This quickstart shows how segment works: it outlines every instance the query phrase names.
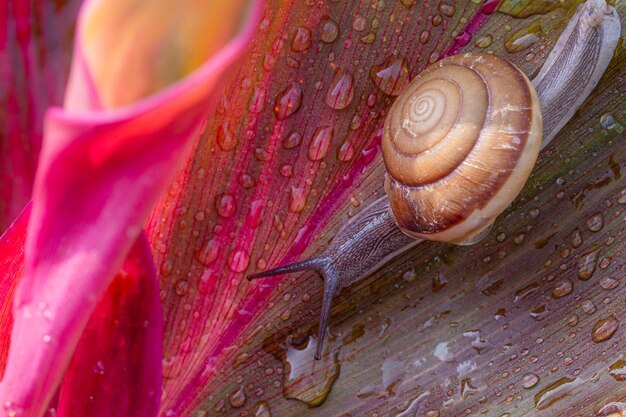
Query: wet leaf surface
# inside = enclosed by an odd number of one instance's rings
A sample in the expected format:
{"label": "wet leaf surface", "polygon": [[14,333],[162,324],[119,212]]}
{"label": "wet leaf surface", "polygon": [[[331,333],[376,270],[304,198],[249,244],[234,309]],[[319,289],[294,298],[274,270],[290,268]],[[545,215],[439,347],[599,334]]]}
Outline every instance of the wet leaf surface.
{"label": "wet leaf surface", "polygon": [[[309,336],[315,334],[321,302],[321,282],[313,273],[250,284],[243,279],[245,274],[320,251],[344,222],[382,192],[382,163],[375,140],[394,93],[392,76],[401,84],[405,65],[411,78],[433,60],[457,50],[479,49],[511,59],[529,75],[536,73],[574,8],[536,11],[527,19],[522,11],[479,15],[481,4],[469,3],[463,7],[436,3],[377,1],[363,3],[308,3],[279,8],[268,5],[260,37],[251,49],[246,63],[231,80],[215,118],[209,122],[192,158],[155,211],[150,225],[155,257],[161,265],[162,295],[166,312],[166,378],[163,411],[228,415],[391,415],[535,415],[540,408],[547,415],[594,415],[608,402],[625,400],[626,390],[608,369],[623,357],[624,331],[599,322],[624,318],[624,215],[622,174],[626,157],[621,128],[625,118],[624,42],[595,92],[542,156],[522,195],[498,222],[485,242],[471,248],[425,243],[402,255],[373,276],[343,291],[336,300],[331,321],[329,349],[337,354],[340,373],[325,401],[315,409],[293,398],[285,357],[294,339],[304,349]],[[587,280],[578,278],[585,253],[597,250],[597,266]],[[238,145],[227,152],[217,145],[222,124],[227,122]],[[224,216],[214,209],[219,194],[233,195],[232,216]],[[192,256],[209,242],[216,255],[211,262],[199,263]],[[228,396],[242,388],[247,400],[233,408]],[[256,201],[264,201],[253,227],[247,220]],[[346,141],[353,147],[353,158],[335,158]],[[515,43],[529,27],[535,40]],[[620,283],[607,290],[599,282],[609,277]],[[183,280],[189,290],[181,295],[175,290]],[[624,23],[624,5],[617,5]],[[602,328],[600,339],[593,331]]]}

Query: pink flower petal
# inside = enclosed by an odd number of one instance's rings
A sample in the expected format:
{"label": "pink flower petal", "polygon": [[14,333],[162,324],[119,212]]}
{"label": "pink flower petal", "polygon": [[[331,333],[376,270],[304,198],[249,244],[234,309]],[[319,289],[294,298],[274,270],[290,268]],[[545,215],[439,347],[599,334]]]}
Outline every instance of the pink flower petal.
{"label": "pink flower petal", "polygon": [[152,255],[143,233],[131,250],[121,270],[112,281],[89,320],[61,385],[57,411],[57,417],[109,416],[113,415],[143,417],[157,415],[161,389],[162,347],[162,315],[158,284],[152,262]]}
{"label": "pink flower petal", "polygon": [[[184,78],[131,105],[115,110],[103,110],[97,105],[99,89],[91,80],[81,39],[77,40],[67,103],[72,103],[72,111],[54,108],[46,114],[44,141],[35,182],[31,215],[26,243],[24,275],[16,291],[13,308],[14,322],[6,370],[0,388],[0,403],[21,411],[24,417],[41,416],[60,382],[90,315],[138,236],[152,206],[173,174],[185,152],[189,138],[196,134],[224,72],[242,52],[252,35],[258,19],[260,2],[252,1],[249,6],[249,13],[239,30],[201,66]],[[71,99],[76,85],[91,86],[89,100]]]}
{"label": "pink flower petal", "polygon": [[26,232],[30,211],[30,205],[28,205],[12,225],[0,238],[0,380],[2,377],[6,366],[6,362],[10,341],[13,318],[11,311],[13,296],[17,285],[22,276],[24,260],[24,247]]}

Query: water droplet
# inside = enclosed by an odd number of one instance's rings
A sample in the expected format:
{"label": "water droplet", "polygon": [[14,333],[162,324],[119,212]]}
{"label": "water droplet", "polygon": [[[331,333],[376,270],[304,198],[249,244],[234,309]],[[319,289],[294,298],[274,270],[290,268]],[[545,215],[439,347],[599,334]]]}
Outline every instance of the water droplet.
{"label": "water droplet", "polygon": [[416,0],[400,0],[401,3],[405,8],[410,9],[415,4]]}
{"label": "water droplet", "polygon": [[334,42],[337,38],[339,34],[339,28],[337,24],[333,20],[328,17],[322,18],[322,32],[321,37],[322,41],[326,43],[330,43]]}
{"label": "water droplet", "polygon": [[619,327],[619,322],[615,316],[612,315],[607,318],[599,320],[594,326],[592,330],[592,338],[593,342],[598,343],[603,342],[611,338],[616,331]]}
{"label": "water droplet", "polygon": [[602,213],[597,212],[589,218],[587,220],[587,225],[590,231],[594,232],[598,232],[599,231],[603,228],[604,224],[604,219]]}
{"label": "water droplet", "polygon": [[382,63],[371,68],[370,77],[377,87],[387,94],[395,96],[400,94],[409,82],[409,69],[405,58],[398,55],[391,55]]}
{"label": "water droplet", "polygon": [[236,391],[232,392],[229,396],[229,401],[230,405],[234,408],[240,408],[244,405],[245,405],[247,398],[243,387],[241,385]]}
{"label": "water droplet", "polygon": [[163,277],[168,277],[172,274],[173,268],[173,262],[169,259],[167,259],[161,264],[160,273]]}
{"label": "water droplet", "polygon": [[580,280],[588,280],[592,276],[596,269],[596,264],[598,256],[599,249],[595,249],[581,255],[579,259],[578,276]]}
{"label": "water droplet", "polygon": [[357,130],[361,125],[361,120],[359,116],[355,114],[351,120],[350,124],[349,126],[350,130]]}
{"label": "water droplet", "polygon": [[313,139],[309,146],[308,153],[308,158],[312,161],[317,161],[323,159],[326,155],[333,137],[333,128],[329,126],[322,126],[317,128],[314,134]]}
{"label": "water droplet", "polygon": [[617,199],[618,203],[622,204],[626,204],[626,187],[619,192]]}
{"label": "water droplet", "polygon": [[596,308],[594,304],[591,300],[586,300],[582,302],[581,306],[584,312],[589,315],[594,313],[596,310]]}
{"label": "water droplet", "polygon": [[314,357],[317,344],[315,339],[310,337],[305,349],[299,350],[289,345],[285,360],[285,371],[283,385],[283,393],[286,399],[296,399],[312,407],[322,404],[330,392],[332,386],[339,375],[340,366],[336,354],[332,355],[329,350],[328,343],[326,343],[326,348],[321,360],[315,360]]}
{"label": "water droplet", "polygon": [[218,146],[224,151],[229,151],[237,145],[237,141],[231,130],[229,125],[226,123],[222,123],[219,127],[217,131],[217,138],[216,138]]}
{"label": "water droplet", "polygon": [[444,2],[442,2],[444,1],[440,2],[438,6],[438,10],[443,14],[448,17],[452,17],[454,15],[455,11],[455,6]]}
{"label": "water droplet", "polygon": [[236,210],[236,201],[234,196],[230,194],[225,193],[217,196],[215,204],[217,213],[221,216],[225,218],[229,218],[233,216]]}
{"label": "water droplet", "polygon": [[548,408],[555,403],[571,395],[577,386],[582,385],[583,381],[579,378],[573,379],[567,377],[563,377],[539,392],[535,395],[534,400],[536,408],[540,410]]}
{"label": "water droplet", "polygon": [[552,297],[555,298],[560,298],[567,295],[571,293],[573,289],[573,283],[568,280],[564,280],[562,281],[556,285],[552,293]]}
{"label": "water droplet", "polygon": [[290,202],[290,211],[295,213],[301,213],[306,205],[307,198],[306,191],[304,187],[291,187],[290,193],[291,197]]}
{"label": "water droplet", "polygon": [[603,277],[599,280],[599,284],[602,288],[606,290],[610,290],[615,289],[619,285],[619,281],[617,279],[610,277]]}
{"label": "water droplet", "polygon": [[229,253],[228,258],[228,262],[229,266],[232,271],[237,273],[242,272],[246,270],[249,264],[250,259],[249,254],[244,248],[239,248]]}
{"label": "water droplet", "polygon": [[347,140],[342,144],[337,153],[337,159],[341,161],[347,161],[351,160],[354,156],[354,148],[353,144],[349,141]]}
{"label": "water droplet", "polygon": [[626,381],[626,363],[623,359],[619,359],[609,367],[609,373],[615,380],[620,381]]}
{"label": "water droplet", "polygon": [[372,32],[369,32],[369,33],[365,35],[360,38],[361,42],[368,45],[373,43],[376,39],[376,34]]}
{"label": "water droplet", "polygon": [[283,139],[283,147],[286,149],[292,149],[298,146],[302,141],[302,137],[299,132],[293,131]]}
{"label": "water droplet", "polygon": [[354,90],[353,86],[354,80],[352,74],[342,68],[338,68],[329,86],[325,99],[325,103],[333,109],[344,109],[350,104],[353,98]]}
{"label": "water droplet", "polygon": [[624,127],[614,119],[613,115],[609,113],[606,113],[601,116],[600,121],[602,127],[609,130],[613,130],[617,132],[618,133],[623,133],[624,131]]}
{"label": "water droplet", "polygon": [[504,44],[507,51],[511,53],[522,51],[529,48],[538,42],[543,33],[539,20],[535,20],[532,24],[523,28],[512,34],[505,40]]}
{"label": "water droplet", "polygon": [[358,14],[353,22],[352,27],[355,31],[360,32],[364,30],[366,25],[366,21],[364,17]]}
{"label": "water droplet", "polygon": [[492,44],[493,40],[493,36],[491,34],[487,34],[477,38],[474,45],[480,48],[484,48],[488,47]]}
{"label": "water droplet", "polygon": [[427,30],[425,30],[421,32],[419,39],[422,44],[426,44],[428,41],[430,36],[430,32]]}
{"label": "water droplet", "polygon": [[266,402],[262,402],[258,404],[255,412],[254,417],[272,417],[269,406]]}
{"label": "water droplet", "polygon": [[533,387],[539,382],[540,378],[535,374],[531,373],[528,373],[523,376],[522,383],[522,387],[526,389],[529,389]]}
{"label": "water droplet", "polygon": [[274,108],[274,112],[278,120],[283,120],[293,114],[300,108],[302,101],[302,89],[300,85],[296,83],[292,83],[289,87],[282,91],[277,97]]}
{"label": "water droplet", "polygon": [[576,228],[572,233],[572,247],[575,248],[579,248],[583,243],[582,235],[581,234],[580,229]]}
{"label": "water droplet", "polygon": [[293,166],[289,164],[285,164],[280,168],[280,172],[281,176],[288,178],[294,177],[293,176]]}
{"label": "water droplet", "polygon": [[264,208],[265,204],[264,200],[255,200],[251,202],[249,210],[245,220],[246,225],[253,229],[259,226],[261,222],[261,214]]}
{"label": "water droplet", "polygon": [[181,297],[187,294],[189,289],[189,282],[186,280],[181,280],[177,281],[174,288],[176,295],[181,296]]}
{"label": "water droplet", "polygon": [[301,52],[306,50],[310,47],[312,39],[312,34],[310,29],[306,27],[300,26],[302,27],[298,27],[292,39],[291,44],[291,49],[295,52]]}
{"label": "water droplet", "polygon": [[43,339],[44,343],[50,343],[51,341],[52,340],[50,335],[46,334],[45,334],[42,339]]}
{"label": "water droplet", "polygon": [[259,87],[255,87],[252,95],[250,99],[248,104],[248,108],[251,113],[260,113],[264,107],[265,101],[266,96],[265,89]]}
{"label": "water droplet", "polygon": [[441,15],[439,14],[435,14],[432,18],[432,24],[435,28],[436,27],[440,26],[443,21],[443,19]]}
{"label": "water droplet", "polygon": [[437,272],[437,274],[433,277],[432,282],[432,291],[436,293],[440,291],[444,287],[447,285],[448,281],[447,277],[442,273],[441,272]]}

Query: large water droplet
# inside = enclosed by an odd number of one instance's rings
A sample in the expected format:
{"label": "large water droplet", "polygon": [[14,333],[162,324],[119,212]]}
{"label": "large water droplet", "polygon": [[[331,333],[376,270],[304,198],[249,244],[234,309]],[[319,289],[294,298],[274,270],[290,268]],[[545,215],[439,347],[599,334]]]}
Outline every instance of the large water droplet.
{"label": "large water droplet", "polygon": [[299,52],[307,50],[311,44],[312,34],[310,29],[306,27],[300,26],[302,27],[298,27],[292,39],[291,45],[291,49],[295,52]]}
{"label": "large water droplet", "polygon": [[540,410],[548,408],[555,403],[573,394],[574,389],[584,382],[580,378],[572,379],[567,377],[563,377],[536,394],[534,398],[535,406]]}
{"label": "large water droplet", "polygon": [[354,90],[353,86],[354,80],[352,74],[342,68],[338,68],[329,86],[325,99],[327,105],[334,109],[344,109],[350,104],[353,98]]}
{"label": "large water droplet", "polygon": [[370,77],[376,86],[387,94],[395,96],[400,94],[409,82],[409,69],[405,58],[398,55],[390,55],[384,62],[379,65],[371,67]]}
{"label": "large water droplet", "polygon": [[265,204],[263,200],[254,200],[251,204],[245,221],[247,226],[254,228],[258,227],[261,221],[261,214],[264,208]]}
{"label": "large water droplet", "polygon": [[334,42],[337,38],[339,34],[339,26],[333,20],[328,17],[322,18],[322,32],[321,37],[322,41],[326,43],[330,43]]}
{"label": "large water droplet", "polygon": [[592,330],[592,338],[593,342],[598,343],[603,342],[611,338],[616,331],[619,327],[619,322],[615,316],[612,315],[604,319],[599,320],[594,326]]}
{"label": "large water droplet", "polygon": [[533,387],[539,382],[540,378],[535,374],[531,373],[528,373],[523,376],[522,383],[522,387],[525,389],[529,389]]}
{"label": "large water droplet", "polygon": [[227,261],[228,261],[229,266],[232,271],[237,273],[242,272],[246,270],[249,264],[250,259],[249,254],[246,250],[242,248],[238,248],[229,253]]}
{"label": "large water droplet", "polygon": [[596,269],[596,265],[598,257],[599,249],[595,249],[581,255],[579,259],[578,271],[578,275],[579,279],[584,280],[588,280],[592,276]]}
{"label": "large water droplet", "polygon": [[217,134],[217,138],[216,138],[218,146],[224,151],[228,151],[232,149],[237,145],[237,141],[230,127],[227,123],[223,123],[218,127]]}
{"label": "large water droplet", "polygon": [[272,417],[269,406],[266,402],[262,402],[258,404],[255,412],[254,417]]}
{"label": "large water droplet", "polygon": [[598,232],[599,231],[603,228],[604,224],[604,218],[602,214],[603,213],[595,213],[595,214],[588,218],[587,221],[587,225],[590,231],[594,232]]}
{"label": "large water droplet", "polygon": [[557,284],[554,289],[552,293],[553,298],[560,298],[565,296],[571,293],[573,289],[573,283],[569,280],[565,279]]}
{"label": "large water droplet", "polygon": [[338,151],[337,155],[337,159],[341,161],[347,161],[351,160],[354,156],[354,146],[350,141],[346,140],[341,146]]}
{"label": "large water droplet", "polygon": [[542,29],[538,19],[531,24],[510,35],[504,42],[506,50],[510,53],[513,53],[525,50],[537,43],[542,35]]}
{"label": "large water droplet", "polygon": [[291,197],[290,202],[290,211],[295,213],[301,213],[306,205],[307,198],[306,191],[304,187],[291,187],[290,193]]}
{"label": "large water droplet", "polygon": [[229,401],[230,405],[234,408],[240,408],[244,405],[245,405],[247,398],[243,387],[239,387],[238,389],[233,392],[229,395]]}
{"label": "large water droplet", "polygon": [[228,218],[232,217],[236,210],[236,201],[234,196],[230,194],[224,193],[226,194],[221,194],[216,197],[215,204],[217,213],[224,218]]}
{"label": "large water droplet", "polygon": [[480,48],[484,48],[488,47],[492,44],[493,40],[493,36],[491,34],[487,34],[477,38],[474,45]]}
{"label": "large water droplet", "polygon": [[260,113],[264,107],[266,94],[264,89],[259,87],[255,87],[254,89],[248,105],[248,108],[251,113]]}
{"label": "large water droplet", "polygon": [[286,355],[285,371],[283,385],[283,393],[286,399],[297,399],[312,407],[321,405],[328,395],[331,389],[333,384],[339,375],[340,366],[336,354],[332,355],[329,351],[328,343],[321,360],[315,360],[314,357],[317,344],[315,339],[311,337],[308,341],[306,348],[301,351],[289,345]]}
{"label": "large water droplet", "polygon": [[317,161],[323,159],[326,155],[333,137],[333,128],[329,126],[322,126],[317,128],[314,134],[312,142],[310,144],[308,151],[308,158],[312,161]]}
{"label": "large water droplet", "polygon": [[448,17],[452,17],[454,15],[455,11],[455,6],[442,1],[443,2],[440,2],[438,6],[438,10],[443,14]]}
{"label": "large water droplet", "polygon": [[297,83],[292,83],[289,87],[282,91],[277,97],[274,108],[274,112],[278,120],[283,120],[293,114],[300,108],[302,101],[302,87]]}

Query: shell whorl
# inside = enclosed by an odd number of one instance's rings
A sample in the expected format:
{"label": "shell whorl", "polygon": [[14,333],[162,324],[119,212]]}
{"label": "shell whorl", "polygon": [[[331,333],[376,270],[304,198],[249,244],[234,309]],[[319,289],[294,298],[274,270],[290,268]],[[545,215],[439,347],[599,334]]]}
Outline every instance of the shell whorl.
{"label": "shell whorl", "polygon": [[382,144],[386,171],[385,186],[397,224],[408,235],[418,238],[460,243],[469,239],[489,227],[500,213],[505,210],[521,190],[533,167],[541,146],[542,128],[541,110],[535,89],[527,78],[517,67],[505,60],[491,55],[468,53],[447,58],[429,67],[417,76],[393,104],[385,122]]}

